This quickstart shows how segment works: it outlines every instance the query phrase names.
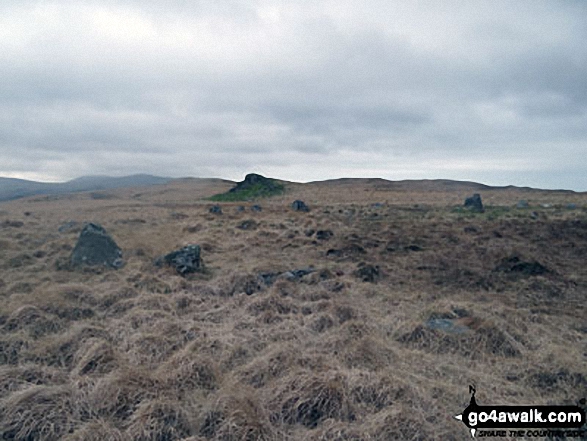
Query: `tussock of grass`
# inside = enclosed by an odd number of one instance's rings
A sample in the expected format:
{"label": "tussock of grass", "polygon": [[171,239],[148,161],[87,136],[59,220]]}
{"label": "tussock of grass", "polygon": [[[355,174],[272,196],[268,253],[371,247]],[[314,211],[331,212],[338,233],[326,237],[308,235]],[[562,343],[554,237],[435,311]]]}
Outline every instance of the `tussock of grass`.
{"label": "tussock of grass", "polygon": [[59,440],[79,423],[74,395],[72,389],[67,386],[33,386],[14,393],[0,402],[0,427],[2,427],[5,439],[32,439],[42,441],[48,441]]}
{"label": "tussock of grass", "polygon": [[128,439],[126,435],[121,431],[112,426],[106,421],[99,419],[97,419],[83,425],[73,433],[68,435],[63,438],[63,441],[102,441],[106,440],[113,441],[124,441]]}

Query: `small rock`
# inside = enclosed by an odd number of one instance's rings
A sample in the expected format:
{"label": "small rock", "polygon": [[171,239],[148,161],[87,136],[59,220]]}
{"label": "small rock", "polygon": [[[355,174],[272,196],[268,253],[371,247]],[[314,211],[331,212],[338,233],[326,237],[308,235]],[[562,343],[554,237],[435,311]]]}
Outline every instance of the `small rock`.
{"label": "small rock", "polygon": [[477,212],[480,213],[484,212],[484,208],[482,202],[480,194],[476,193],[474,195],[465,199],[464,206],[466,208],[473,212]]}
{"label": "small rock", "polygon": [[122,251],[101,225],[90,223],[84,227],[74,248],[70,257],[70,264],[75,267],[82,265],[91,265],[89,266],[103,265],[117,269],[123,267]]}
{"label": "small rock", "polygon": [[453,319],[437,318],[431,318],[424,323],[424,326],[430,329],[442,331],[448,333],[461,334],[466,332],[470,330],[469,328],[463,325],[456,323]]}
{"label": "small rock", "polygon": [[379,266],[359,264],[359,268],[355,271],[354,275],[359,278],[364,282],[374,283],[378,281],[380,277],[380,271]]}
{"label": "small rock", "polygon": [[58,228],[58,232],[63,233],[69,232],[70,231],[78,227],[78,222],[73,221],[69,221],[63,224]]}
{"label": "small rock", "polygon": [[503,259],[499,265],[495,269],[495,271],[503,272],[508,273],[517,273],[523,275],[531,276],[542,275],[550,272],[547,268],[538,262],[534,261],[530,262],[523,261],[517,256],[511,256],[511,257]]}
{"label": "small rock", "polygon": [[256,212],[260,212],[262,211],[262,207],[258,205],[255,205],[251,206],[251,211]]}
{"label": "small rock", "polygon": [[529,205],[527,201],[525,200],[521,200],[516,204],[516,208],[520,209],[524,209],[529,208]]}
{"label": "small rock", "polygon": [[283,277],[288,280],[296,281],[300,279],[306,275],[310,274],[316,271],[315,269],[311,268],[305,268],[301,269],[296,269],[288,271],[280,275]]}
{"label": "small rock", "polygon": [[294,211],[309,212],[309,208],[303,201],[299,200],[295,200],[292,204],[291,206]]}
{"label": "small rock", "polygon": [[333,236],[333,232],[330,230],[318,230],[316,233],[316,239],[321,240],[328,240]]}
{"label": "small rock", "polygon": [[242,222],[235,228],[237,228],[243,230],[253,230],[257,228],[257,223],[253,220],[246,220]]}
{"label": "small rock", "polygon": [[165,264],[174,267],[178,274],[184,276],[189,273],[203,270],[203,265],[200,254],[201,250],[199,245],[189,245],[157,259],[155,262],[156,267]]}
{"label": "small rock", "polygon": [[566,205],[566,208],[570,210],[575,210],[577,207],[577,205],[573,203],[570,203]]}
{"label": "small rock", "polygon": [[337,257],[342,257],[344,253],[343,252],[342,250],[336,249],[330,249],[326,252],[326,256],[328,257],[332,256]]}
{"label": "small rock", "polygon": [[20,221],[15,221],[7,220],[3,222],[0,225],[1,226],[5,228],[9,227],[14,228],[19,228],[23,226],[24,224],[24,223]]}
{"label": "small rock", "polygon": [[245,207],[243,206],[238,206],[236,211],[239,212],[243,212],[245,211]]}
{"label": "small rock", "polygon": [[281,273],[277,272],[267,272],[265,273],[259,273],[258,277],[266,286],[270,286],[274,283],[277,278]]}
{"label": "small rock", "polygon": [[213,214],[222,214],[222,209],[219,205],[215,205],[211,207],[210,206],[209,212]]}
{"label": "small rock", "polygon": [[172,219],[178,220],[187,219],[189,216],[187,214],[179,212],[171,212],[170,215]]}

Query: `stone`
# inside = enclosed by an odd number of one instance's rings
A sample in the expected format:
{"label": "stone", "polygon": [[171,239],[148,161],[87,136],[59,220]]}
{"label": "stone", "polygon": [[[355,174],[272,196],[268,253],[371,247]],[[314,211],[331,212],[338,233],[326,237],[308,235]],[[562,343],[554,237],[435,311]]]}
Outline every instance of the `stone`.
{"label": "stone", "polygon": [[265,272],[259,274],[258,277],[266,286],[272,286],[275,281],[281,273],[279,272]]}
{"label": "stone", "polygon": [[359,264],[359,268],[355,271],[354,275],[359,278],[364,282],[374,283],[378,281],[381,275],[380,271],[379,266]]}
{"label": "stone", "polygon": [[309,208],[303,201],[299,200],[295,200],[292,204],[291,206],[294,211],[309,212]]}
{"label": "stone", "polygon": [[175,220],[180,220],[189,218],[189,216],[188,215],[184,213],[174,211],[170,213],[170,217]]}
{"label": "stone", "polygon": [[529,205],[527,201],[525,200],[521,200],[516,204],[516,208],[520,209],[524,209],[529,208]]}
{"label": "stone", "polygon": [[213,214],[222,214],[222,209],[219,205],[215,205],[211,207],[210,206],[209,212]]}
{"label": "stone", "polygon": [[318,230],[316,233],[316,239],[321,240],[328,240],[334,235],[332,231],[330,230]]}
{"label": "stone", "polygon": [[282,274],[283,277],[288,280],[294,280],[296,281],[300,279],[306,275],[310,274],[316,271],[315,269],[311,268],[305,268],[301,269],[296,269],[288,271]]}
{"label": "stone", "polygon": [[6,227],[15,228],[19,228],[23,226],[25,224],[21,221],[18,221],[6,220],[0,224],[3,228],[8,228]]}
{"label": "stone", "polygon": [[504,259],[500,263],[495,269],[495,271],[509,273],[515,273],[527,276],[532,276],[543,275],[550,272],[548,268],[536,261],[524,261],[519,257],[514,255]]}
{"label": "stone", "polygon": [[187,274],[203,270],[203,263],[201,259],[201,249],[199,245],[192,244],[179,249],[159,258],[155,261],[155,265],[158,266],[165,264],[174,268],[180,275],[184,276]]}
{"label": "stone", "polygon": [[239,212],[243,212],[245,211],[245,207],[243,206],[238,206],[236,211]]}
{"label": "stone", "polygon": [[578,206],[574,203],[570,203],[566,205],[566,208],[570,210],[575,210],[577,207]]}
{"label": "stone", "polygon": [[82,230],[70,257],[70,263],[74,268],[83,265],[96,266],[101,265],[117,269],[122,267],[124,263],[122,259],[122,251],[112,238],[101,225],[93,223],[88,223]]}
{"label": "stone", "polygon": [[256,212],[260,212],[262,211],[262,207],[258,205],[254,205],[251,207],[251,211]]}
{"label": "stone", "polygon": [[470,328],[460,323],[454,319],[442,318],[429,318],[423,325],[429,329],[442,331],[447,333],[456,334],[461,334],[470,331]]}
{"label": "stone", "polygon": [[79,226],[78,222],[74,221],[68,221],[63,224],[59,227],[58,228],[58,232],[61,233],[66,233],[76,229]]}
{"label": "stone", "polygon": [[245,220],[239,224],[236,228],[243,230],[254,230],[256,229],[258,225],[257,224],[254,220],[248,219],[250,220]]}
{"label": "stone", "polygon": [[466,208],[473,212],[477,212],[480,213],[484,212],[484,208],[482,202],[480,194],[476,193],[474,195],[465,199],[464,206]]}

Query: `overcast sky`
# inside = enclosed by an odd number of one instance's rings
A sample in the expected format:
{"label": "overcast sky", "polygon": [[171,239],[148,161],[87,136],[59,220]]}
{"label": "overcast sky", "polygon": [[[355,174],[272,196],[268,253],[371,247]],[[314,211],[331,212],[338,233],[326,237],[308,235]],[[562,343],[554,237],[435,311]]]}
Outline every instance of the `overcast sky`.
{"label": "overcast sky", "polygon": [[451,1],[327,0],[276,1],[272,0],[58,0],[54,1],[0,0],[0,176],[42,180],[64,180],[83,175],[149,173],[165,176],[222,177],[239,181],[248,171],[300,182],[340,177],[379,177],[390,179],[449,178],[494,184],[587,190],[587,2],[582,0]]}

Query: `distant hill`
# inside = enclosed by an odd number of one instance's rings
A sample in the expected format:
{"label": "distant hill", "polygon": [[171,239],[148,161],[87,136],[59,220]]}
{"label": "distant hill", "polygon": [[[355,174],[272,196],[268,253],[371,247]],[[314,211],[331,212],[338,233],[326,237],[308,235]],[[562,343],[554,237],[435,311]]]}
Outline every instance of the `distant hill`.
{"label": "distant hill", "polygon": [[118,188],[146,186],[164,184],[169,182],[173,179],[143,174],[134,175],[121,177],[99,176],[85,176],[62,183],[47,183],[11,178],[4,178],[0,177],[0,201],[11,200],[29,196],[38,195],[60,194],[76,192],[105,190]]}
{"label": "distant hill", "polygon": [[308,184],[323,186],[330,186],[334,185],[343,186],[351,186],[359,184],[371,185],[374,189],[383,191],[387,190],[432,191],[500,191],[513,190],[533,192],[562,192],[571,194],[576,192],[572,190],[560,189],[543,189],[528,187],[520,187],[512,185],[502,186],[492,186],[480,183],[469,181],[463,181],[443,179],[429,179],[403,180],[393,181],[380,178],[341,178],[329,180],[309,182]]}

